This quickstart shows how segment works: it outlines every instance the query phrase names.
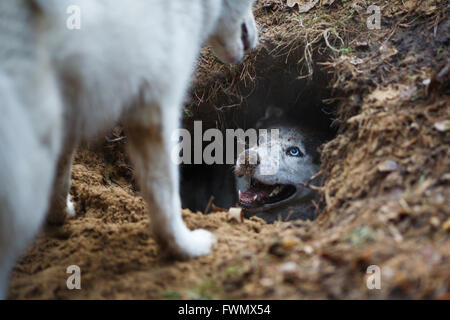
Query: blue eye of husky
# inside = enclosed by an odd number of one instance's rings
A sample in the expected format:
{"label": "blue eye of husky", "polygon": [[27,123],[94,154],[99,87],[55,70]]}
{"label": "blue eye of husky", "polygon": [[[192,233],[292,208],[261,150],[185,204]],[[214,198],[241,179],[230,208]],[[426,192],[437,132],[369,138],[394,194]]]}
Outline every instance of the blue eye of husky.
{"label": "blue eye of husky", "polygon": [[286,154],[287,152],[287,155],[294,157],[301,157],[305,156],[303,154],[298,147],[290,147],[289,149],[288,147]]}

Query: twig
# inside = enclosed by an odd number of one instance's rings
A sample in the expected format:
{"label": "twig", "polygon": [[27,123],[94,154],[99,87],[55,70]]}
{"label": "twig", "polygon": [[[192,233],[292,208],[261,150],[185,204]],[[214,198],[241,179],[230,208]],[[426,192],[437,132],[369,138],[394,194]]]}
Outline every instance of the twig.
{"label": "twig", "polygon": [[214,199],[214,197],[215,196],[211,195],[206,207],[204,211],[204,214],[207,214],[211,206]]}
{"label": "twig", "polygon": [[298,184],[304,187],[311,189],[311,190],[320,191],[322,190],[322,187],[316,186],[311,184],[314,180],[323,175],[323,170],[317,172],[317,173],[310,177],[310,178],[306,183],[300,182],[298,182]]}
{"label": "twig", "polygon": [[113,143],[121,141],[127,138],[125,137],[127,136],[122,136],[117,138],[111,139],[109,137],[105,136],[105,140],[109,143]]}
{"label": "twig", "polygon": [[325,40],[326,44],[332,51],[336,52],[340,52],[341,51],[335,48],[329,43],[328,39],[329,35],[329,31],[333,31],[333,34],[340,40],[342,45],[344,46],[344,44],[345,44],[343,40],[336,31],[335,29],[331,29],[329,28],[323,31],[323,36]]}
{"label": "twig", "polygon": [[314,180],[317,178],[322,176],[324,172],[321,170],[319,171],[310,178],[307,183],[309,184]]}
{"label": "twig", "polygon": [[320,191],[318,192],[322,191],[322,187],[315,186],[308,183],[298,182],[298,184],[302,186],[315,191]]}

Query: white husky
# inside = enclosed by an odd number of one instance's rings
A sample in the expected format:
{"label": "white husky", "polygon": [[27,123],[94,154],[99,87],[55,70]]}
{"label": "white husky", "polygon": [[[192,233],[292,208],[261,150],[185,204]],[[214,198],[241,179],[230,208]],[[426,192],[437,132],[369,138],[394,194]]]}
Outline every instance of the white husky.
{"label": "white husky", "polygon": [[[67,212],[74,211],[68,195],[72,153],[78,141],[92,137],[121,119],[126,126],[129,149],[151,217],[153,231],[160,245],[167,251],[179,257],[193,257],[209,253],[215,238],[205,230],[190,231],[182,221],[178,191],[178,169],[170,162],[171,132],[178,127],[182,102],[201,46],[208,41],[222,61],[233,63],[242,60],[245,50],[253,48],[258,40],[252,9],[253,0],[15,0],[0,2],[0,298],[5,295],[10,271],[17,258],[36,234],[47,213],[51,223],[63,223]],[[67,29],[68,7],[78,7],[80,29]]]}
{"label": "white husky", "polygon": [[[257,129],[279,129],[279,136],[278,140],[264,139],[257,145],[246,150],[239,155],[235,169],[237,190],[240,204],[247,215],[255,215],[269,222],[273,222],[279,218],[283,220],[298,219],[314,219],[316,210],[311,200],[317,200],[317,193],[301,184],[305,184],[319,171],[319,154],[317,150],[320,144],[320,140],[317,133],[305,126],[286,120],[281,109],[273,107],[269,107],[266,112],[266,116],[256,124]],[[268,152],[275,142],[279,148],[274,148],[275,152]],[[255,155],[256,161],[250,158]]]}

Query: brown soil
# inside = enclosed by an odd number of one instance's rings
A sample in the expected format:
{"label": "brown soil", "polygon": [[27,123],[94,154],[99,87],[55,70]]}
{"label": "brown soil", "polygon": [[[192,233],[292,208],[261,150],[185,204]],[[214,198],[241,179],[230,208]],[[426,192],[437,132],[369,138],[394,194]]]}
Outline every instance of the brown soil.
{"label": "brown soil", "polygon": [[[298,7],[288,8],[277,1],[266,1],[258,5],[256,13],[262,29],[263,48],[248,57],[241,67],[224,66],[205,51],[202,57],[191,101],[187,105],[187,113],[221,113],[214,106],[229,106],[237,104],[259,84],[258,59],[268,55],[297,67],[293,70],[303,79],[325,72],[328,84],[327,103],[332,102],[338,135],[323,147],[322,158],[323,185],[320,189],[324,208],[316,221],[279,222],[269,225],[256,218],[246,219],[243,223],[228,220],[225,211],[206,215],[185,210],[183,216],[189,228],[205,228],[214,232],[219,241],[212,254],[191,261],[177,262],[166,260],[156,245],[148,228],[149,221],[145,204],[133,182],[132,171],[122,151],[127,138],[93,148],[81,147],[74,164],[72,193],[78,215],[59,228],[47,226],[14,269],[9,299],[80,299],[84,298],[119,299],[251,298],[274,299],[423,298],[450,299],[450,134],[448,122],[450,118],[449,79],[449,1],[370,1],[382,8],[382,30],[369,30],[365,27],[366,1],[323,1],[310,11],[302,14],[303,28],[299,23]],[[66,268],[71,265],[79,265],[82,272],[82,290],[68,290]],[[368,290],[366,268],[378,264],[382,273],[381,290]],[[121,136],[120,129],[115,129],[112,137]]]}

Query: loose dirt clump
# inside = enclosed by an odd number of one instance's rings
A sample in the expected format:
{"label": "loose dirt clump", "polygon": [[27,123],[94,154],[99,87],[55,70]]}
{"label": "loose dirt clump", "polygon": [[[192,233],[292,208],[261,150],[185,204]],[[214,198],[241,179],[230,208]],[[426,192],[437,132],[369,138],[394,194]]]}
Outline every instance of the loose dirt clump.
{"label": "loose dirt clump", "polygon": [[[81,148],[74,161],[72,193],[78,215],[60,228],[46,227],[14,269],[9,299],[83,298],[122,299],[250,298],[265,299],[385,299],[450,298],[450,101],[449,96],[450,38],[449,1],[322,1],[301,14],[297,5],[291,8],[282,1],[264,1],[257,4],[256,15],[262,30],[262,48],[248,57],[242,66],[225,66],[206,50],[202,54],[191,98],[184,109],[188,119],[199,114],[209,114],[211,119],[223,119],[222,126],[228,125],[222,111],[245,109],[246,99],[264,83],[259,66],[270,56],[288,69],[302,85],[312,81],[326,82],[322,103],[329,105],[336,136],[322,147],[322,209],[316,221],[277,222],[270,225],[259,219],[229,220],[225,211],[206,215],[183,210],[183,216],[189,228],[205,228],[217,235],[218,243],[212,254],[191,261],[177,262],[167,260],[156,245],[149,230],[145,203],[133,181],[133,172],[123,152],[126,139],[117,128],[100,147]],[[366,25],[368,4],[380,6],[382,19],[380,30],[369,30]],[[68,290],[66,268],[77,264],[81,269],[81,290]],[[367,282],[374,265],[381,269],[381,289],[368,290]]]}

